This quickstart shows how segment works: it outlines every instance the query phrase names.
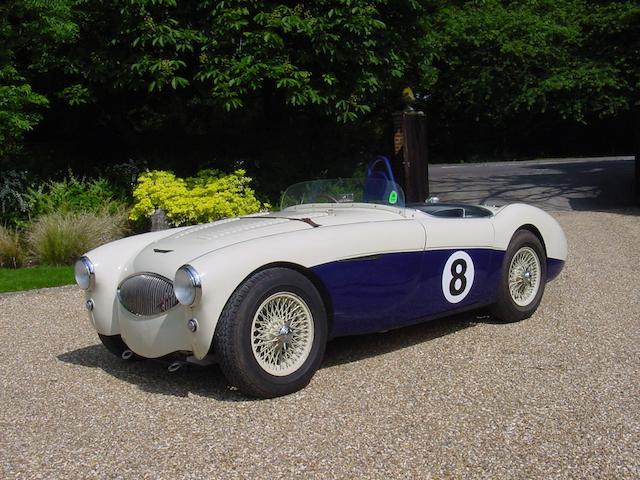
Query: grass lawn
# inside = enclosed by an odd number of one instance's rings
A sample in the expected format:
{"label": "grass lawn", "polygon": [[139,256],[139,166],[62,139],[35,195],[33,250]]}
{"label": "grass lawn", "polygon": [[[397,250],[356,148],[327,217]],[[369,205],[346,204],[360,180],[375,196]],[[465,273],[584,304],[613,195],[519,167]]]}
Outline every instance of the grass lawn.
{"label": "grass lawn", "polygon": [[37,266],[37,267],[14,269],[0,268],[0,293],[5,292],[29,290],[39,288],[66,285],[74,283],[74,274],[72,266],[52,267],[54,266]]}

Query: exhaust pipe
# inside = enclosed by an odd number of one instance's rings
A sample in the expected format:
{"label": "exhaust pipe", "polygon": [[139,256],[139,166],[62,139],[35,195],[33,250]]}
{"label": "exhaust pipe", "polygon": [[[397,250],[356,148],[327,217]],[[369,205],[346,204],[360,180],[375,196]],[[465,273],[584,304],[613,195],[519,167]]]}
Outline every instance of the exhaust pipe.
{"label": "exhaust pipe", "polygon": [[177,371],[183,367],[185,363],[186,362],[176,361],[169,365],[168,370],[171,373],[173,373]]}
{"label": "exhaust pipe", "polygon": [[133,354],[133,353],[131,350],[127,349],[122,352],[121,357],[124,360],[128,360],[132,358]]}

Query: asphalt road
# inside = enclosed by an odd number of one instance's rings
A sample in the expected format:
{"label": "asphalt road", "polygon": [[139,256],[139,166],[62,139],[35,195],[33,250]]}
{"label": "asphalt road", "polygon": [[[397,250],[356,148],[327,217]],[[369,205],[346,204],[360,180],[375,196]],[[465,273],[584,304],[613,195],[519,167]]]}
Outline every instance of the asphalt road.
{"label": "asphalt road", "polygon": [[441,201],[471,203],[503,204],[513,202],[523,202],[532,204],[551,211],[586,210],[606,210],[614,208],[625,208],[633,205],[634,179],[634,157],[601,157],[597,158],[556,159],[516,162],[434,165],[429,166],[431,195],[439,197]]}
{"label": "asphalt road", "polygon": [[0,296],[0,478],[7,478],[318,478],[478,478],[533,479],[568,478],[638,479],[640,474],[640,297],[638,287],[640,209],[624,213],[566,212],[556,213],[568,236],[571,257],[561,276],[549,285],[537,314],[521,323],[504,325],[478,319],[473,313],[381,334],[339,339],[329,344],[324,364],[306,389],[287,397],[263,401],[249,400],[228,386],[218,368],[171,373],[151,362],[125,363],[105,352],[86,317],[80,291],[69,287]]}

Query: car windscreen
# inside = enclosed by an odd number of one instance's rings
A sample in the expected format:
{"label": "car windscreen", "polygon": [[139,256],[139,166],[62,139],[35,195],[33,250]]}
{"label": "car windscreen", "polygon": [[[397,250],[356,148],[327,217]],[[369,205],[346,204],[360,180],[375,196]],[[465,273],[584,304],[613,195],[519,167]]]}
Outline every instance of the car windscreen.
{"label": "car windscreen", "polygon": [[297,205],[324,203],[369,203],[400,207],[404,207],[405,203],[404,193],[399,185],[386,179],[364,177],[360,178],[326,179],[303,182],[295,184],[286,189],[281,198],[281,209]]}

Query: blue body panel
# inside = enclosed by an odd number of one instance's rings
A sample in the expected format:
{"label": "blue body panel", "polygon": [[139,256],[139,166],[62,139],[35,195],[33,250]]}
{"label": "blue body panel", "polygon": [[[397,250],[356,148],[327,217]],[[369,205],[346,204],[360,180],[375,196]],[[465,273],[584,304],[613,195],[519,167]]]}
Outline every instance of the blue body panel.
{"label": "blue body panel", "polygon": [[565,261],[552,258],[547,258],[547,282],[554,280],[560,273],[564,267]]}
{"label": "blue body panel", "polygon": [[[505,252],[491,249],[471,249],[463,250],[472,258],[475,271],[472,287],[461,302],[451,304],[443,294],[442,277],[448,258],[460,249],[449,249],[414,252],[384,254],[333,262],[317,266],[312,269],[324,284],[331,298],[333,307],[333,325],[330,333],[332,337],[375,332],[405,326],[445,315],[489,305],[495,301]],[[548,258],[547,263],[547,282],[556,278],[564,266],[564,261]]]}
{"label": "blue body panel", "polygon": [[444,267],[450,256],[459,249],[384,254],[329,263],[317,266],[312,269],[326,287],[331,298],[333,307],[333,320],[332,337],[379,331],[404,326],[448,313],[484,306],[494,302],[504,252],[490,249],[472,249],[464,250],[473,260],[475,274],[471,288],[463,300],[457,303],[450,303],[443,294],[442,281]]}

